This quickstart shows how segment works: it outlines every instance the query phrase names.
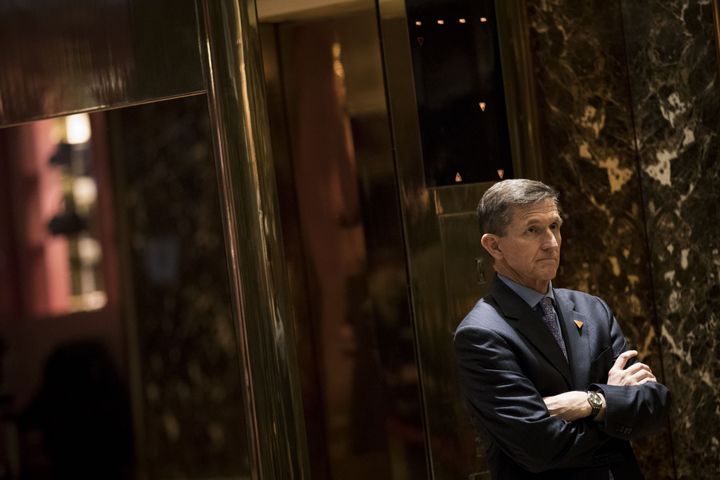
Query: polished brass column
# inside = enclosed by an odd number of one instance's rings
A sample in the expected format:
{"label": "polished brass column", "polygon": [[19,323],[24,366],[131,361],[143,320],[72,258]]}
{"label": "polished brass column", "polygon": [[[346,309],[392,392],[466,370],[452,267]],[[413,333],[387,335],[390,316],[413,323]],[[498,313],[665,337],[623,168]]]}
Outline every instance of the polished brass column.
{"label": "polished brass column", "polygon": [[302,412],[291,316],[278,216],[274,171],[271,154],[255,3],[251,0],[220,1],[198,0],[206,80],[223,208],[226,242],[228,246],[229,270],[237,332],[246,380],[246,399],[252,448],[251,467],[253,479],[280,479],[309,478],[304,424]]}

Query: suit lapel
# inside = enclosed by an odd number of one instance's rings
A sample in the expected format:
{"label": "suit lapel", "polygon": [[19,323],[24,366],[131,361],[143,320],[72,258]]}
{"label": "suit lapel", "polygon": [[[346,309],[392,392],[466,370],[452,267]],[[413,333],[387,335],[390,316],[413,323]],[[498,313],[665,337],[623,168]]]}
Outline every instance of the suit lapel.
{"label": "suit lapel", "polygon": [[587,387],[589,367],[589,341],[590,327],[588,324],[586,316],[576,311],[574,307],[574,303],[562,292],[554,290],[557,307],[566,342],[566,347],[568,351],[568,358],[573,381],[573,388],[578,389],[584,389]]}
{"label": "suit lapel", "polygon": [[509,324],[514,328],[535,347],[546,360],[562,375],[569,387],[571,387],[572,379],[568,363],[559,346],[549,330],[543,323],[539,313],[535,311],[520,297],[499,279],[495,277],[490,294],[498,306],[502,310],[501,314],[507,319]]}

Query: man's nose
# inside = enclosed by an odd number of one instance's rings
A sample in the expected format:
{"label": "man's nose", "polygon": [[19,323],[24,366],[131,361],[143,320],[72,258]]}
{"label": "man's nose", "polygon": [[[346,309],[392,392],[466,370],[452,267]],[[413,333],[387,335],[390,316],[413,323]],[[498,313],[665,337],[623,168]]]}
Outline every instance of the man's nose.
{"label": "man's nose", "polygon": [[546,229],[545,234],[543,240],[543,246],[546,248],[555,248],[559,247],[559,242],[557,237],[556,232],[550,229]]}

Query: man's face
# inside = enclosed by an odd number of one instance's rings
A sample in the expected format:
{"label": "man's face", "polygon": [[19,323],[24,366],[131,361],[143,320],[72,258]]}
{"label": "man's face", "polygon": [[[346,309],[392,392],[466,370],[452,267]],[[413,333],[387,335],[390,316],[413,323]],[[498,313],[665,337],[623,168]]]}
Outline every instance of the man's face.
{"label": "man's face", "polygon": [[495,259],[495,269],[500,273],[519,283],[542,293],[546,293],[549,281],[555,277],[559,264],[561,239],[560,228],[562,221],[555,203],[550,198],[525,207],[518,207],[513,210],[512,222],[501,236],[488,234],[483,236],[483,245]]}

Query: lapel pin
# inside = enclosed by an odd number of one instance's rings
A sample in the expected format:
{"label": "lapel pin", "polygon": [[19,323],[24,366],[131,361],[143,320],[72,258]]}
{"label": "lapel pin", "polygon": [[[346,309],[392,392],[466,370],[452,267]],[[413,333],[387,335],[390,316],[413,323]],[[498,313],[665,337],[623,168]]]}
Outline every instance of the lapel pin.
{"label": "lapel pin", "polygon": [[579,330],[580,332],[584,324],[582,321],[578,320],[574,320],[574,322]]}

